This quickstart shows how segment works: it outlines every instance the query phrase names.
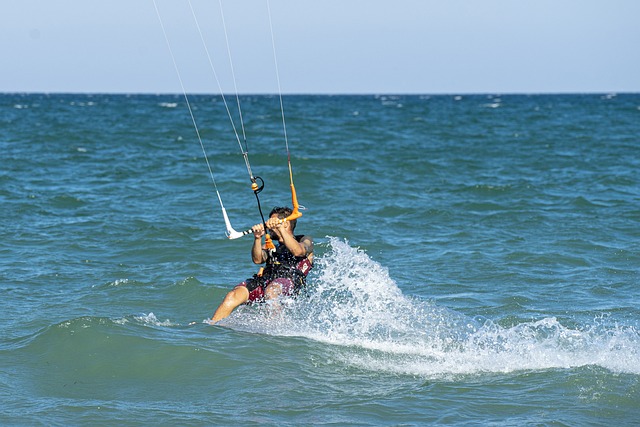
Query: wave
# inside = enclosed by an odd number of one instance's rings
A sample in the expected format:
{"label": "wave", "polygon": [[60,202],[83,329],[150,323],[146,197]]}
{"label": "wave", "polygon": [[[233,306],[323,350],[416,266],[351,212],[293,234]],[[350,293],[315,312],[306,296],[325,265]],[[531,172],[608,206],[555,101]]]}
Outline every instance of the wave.
{"label": "wave", "polygon": [[[92,369],[101,364],[112,366],[111,360],[125,361],[134,356],[138,370],[145,365],[141,355],[155,355],[157,367],[145,367],[146,375],[164,376],[163,370],[177,360],[197,364],[192,347],[202,348],[213,367],[221,357],[220,348],[244,358],[246,345],[233,346],[228,343],[240,338],[235,332],[250,332],[258,340],[252,342],[268,352],[274,341],[259,337],[299,337],[308,340],[312,348],[299,348],[300,356],[309,351],[322,353],[322,357],[344,366],[375,372],[447,379],[452,376],[575,368],[593,366],[617,373],[640,374],[640,333],[637,326],[619,324],[619,319],[603,316],[581,326],[575,319],[569,327],[555,317],[548,316],[531,321],[515,320],[507,328],[490,319],[473,318],[429,301],[404,295],[385,267],[370,258],[364,251],[336,238],[329,238],[322,253],[318,256],[307,293],[296,299],[287,299],[259,306],[242,306],[221,323],[229,329],[211,335],[211,329],[202,325],[194,327],[170,318],[194,306],[203,299],[211,299],[210,292],[204,284],[191,277],[175,284],[154,288],[126,278],[95,287],[87,304],[91,305],[101,298],[125,302],[132,300],[138,308],[147,307],[160,296],[164,313],[173,300],[182,300],[167,315],[146,311],[133,315],[106,317],[86,316],[60,322],[28,336],[13,340],[11,347],[25,356],[47,354],[46,359],[66,367],[71,354]],[[127,375],[133,375],[132,370],[126,368]]]}
{"label": "wave", "polygon": [[607,318],[596,319],[592,325],[567,327],[551,316],[505,328],[490,320],[478,320],[422,300],[405,296],[390,277],[387,270],[358,248],[351,247],[347,241],[329,237],[328,251],[317,259],[317,273],[312,280],[313,284],[306,297],[260,307],[242,307],[223,323],[234,329],[275,335],[302,337],[333,346],[332,356],[348,365],[367,370],[425,376],[443,376],[461,374],[504,373],[531,370],[562,369],[589,366],[598,366],[617,373],[640,374],[640,333],[636,327],[619,325]]}

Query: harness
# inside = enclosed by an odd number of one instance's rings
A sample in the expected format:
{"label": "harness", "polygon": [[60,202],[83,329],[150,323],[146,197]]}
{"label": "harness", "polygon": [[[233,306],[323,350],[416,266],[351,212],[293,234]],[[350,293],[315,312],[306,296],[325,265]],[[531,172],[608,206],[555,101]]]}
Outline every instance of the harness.
{"label": "harness", "polygon": [[[285,245],[279,243],[275,250],[268,252],[268,258],[264,269],[261,276],[263,284],[277,278],[287,278],[291,279],[297,292],[302,287],[306,285],[306,277],[313,266],[307,256],[296,257],[287,249]],[[295,238],[299,243],[305,236],[296,234]]]}

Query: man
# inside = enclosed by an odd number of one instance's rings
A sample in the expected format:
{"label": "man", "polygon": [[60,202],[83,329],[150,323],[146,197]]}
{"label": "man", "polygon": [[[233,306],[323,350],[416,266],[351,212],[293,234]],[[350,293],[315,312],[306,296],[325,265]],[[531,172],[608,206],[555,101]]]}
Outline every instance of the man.
{"label": "man", "polygon": [[254,240],[251,252],[253,263],[258,264],[267,264],[259,273],[239,284],[225,296],[223,301],[216,310],[211,320],[212,324],[229,316],[234,309],[242,304],[274,299],[282,295],[295,295],[306,283],[306,277],[312,267],[313,261],[313,243],[310,236],[302,235],[293,235],[297,220],[285,220],[293,211],[287,207],[276,207],[270,213],[266,225],[272,238],[279,242],[274,250],[268,250],[262,243],[262,237],[266,234],[264,224],[257,224],[252,227]]}

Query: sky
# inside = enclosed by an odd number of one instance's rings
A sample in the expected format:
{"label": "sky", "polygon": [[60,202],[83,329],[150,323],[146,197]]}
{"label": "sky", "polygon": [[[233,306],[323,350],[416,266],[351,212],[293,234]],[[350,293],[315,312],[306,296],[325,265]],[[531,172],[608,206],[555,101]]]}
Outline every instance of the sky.
{"label": "sky", "polygon": [[[0,92],[93,93],[182,93],[180,78],[187,93],[261,93],[344,94],[585,93],[640,92],[640,0],[268,0],[156,0],[160,21],[152,0],[1,0],[0,5]],[[176,60],[176,71],[162,29],[161,20]]]}

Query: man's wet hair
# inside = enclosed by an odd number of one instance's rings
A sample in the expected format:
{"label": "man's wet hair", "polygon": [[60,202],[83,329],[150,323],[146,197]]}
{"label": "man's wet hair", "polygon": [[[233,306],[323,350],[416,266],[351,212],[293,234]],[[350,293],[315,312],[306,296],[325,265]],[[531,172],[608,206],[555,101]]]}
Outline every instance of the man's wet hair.
{"label": "man's wet hair", "polygon": [[[290,215],[291,215],[293,211],[291,208],[287,207],[274,207],[271,211],[269,215],[269,217],[274,216],[272,215],[277,214],[279,219],[284,219]],[[293,232],[295,229],[297,221],[297,219],[294,219],[289,221],[291,225],[291,231]]]}

